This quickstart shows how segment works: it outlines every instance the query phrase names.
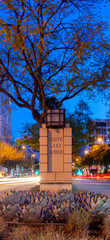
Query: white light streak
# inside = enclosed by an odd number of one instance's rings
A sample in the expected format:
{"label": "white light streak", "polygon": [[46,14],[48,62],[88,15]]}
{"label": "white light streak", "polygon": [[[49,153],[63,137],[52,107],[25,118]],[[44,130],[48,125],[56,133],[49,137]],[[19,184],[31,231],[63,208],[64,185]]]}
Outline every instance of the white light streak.
{"label": "white light streak", "polygon": [[21,177],[17,178],[4,178],[0,179],[0,184],[1,184],[5,183],[3,184],[10,183],[18,183],[22,182],[20,183],[25,182],[31,182],[31,183],[36,181],[36,183],[40,182],[40,178],[38,175],[37,177],[33,177],[19,178]]}

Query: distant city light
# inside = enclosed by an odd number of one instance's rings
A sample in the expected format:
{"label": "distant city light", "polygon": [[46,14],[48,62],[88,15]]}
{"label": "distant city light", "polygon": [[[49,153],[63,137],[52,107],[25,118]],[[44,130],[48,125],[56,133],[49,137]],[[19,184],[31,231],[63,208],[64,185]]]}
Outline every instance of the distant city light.
{"label": "distant city light", "polygon": [[77,174],[78,176],[82,175],[82,172],[79,170],[78,169]]}
{"label": "distant city light", "polygon": [[98,138],[97,141],[100,142],[102,141],[102,138]]}
{"label": "distant city light", "polygon": [[35,154],[32,154],[31,157],[35,157]]}
{"label": "distant city light", "polygon": [[89,153],[88,152],[88,150],[85,150],[85,154]]}
{"label": "distant city light", "polygon": [[38,175],[39,175],[39,171],[35,171],[35,174]]}
{"label": "distant city light", "polygon": [[23,144],[22,149],[25,149],[25,146]]}
{"label": "distant city light", "polygon": [[98,137],[97,140],[97,142],[102,143],[103,143],[103,138],[102,137]]}

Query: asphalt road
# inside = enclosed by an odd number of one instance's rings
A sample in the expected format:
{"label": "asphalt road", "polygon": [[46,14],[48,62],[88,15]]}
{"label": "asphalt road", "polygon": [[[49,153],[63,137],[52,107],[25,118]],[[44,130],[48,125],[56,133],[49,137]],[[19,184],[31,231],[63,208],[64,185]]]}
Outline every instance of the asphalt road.
{"label": "asphalt road", "polygon": [[11,190],[23,190],[30,191],[31,188],[37,186],[35,185],[39,185],[39,177],[28,177],[26,178],[6,178],[0,179],[0,194],[1,194],[7,191],[8,193]]}
{"label": "asphalt road", "polygon": [[[27,178],[16,178],[4,179],[0,179],[0,194],[1,194],[7,191],[14,190],[23,190],[30,191],[31,188],[36,186],[40,184],[39,182],[39,178],[37,177],[31,177]],[[89,180],[73,179],[73,186],[80,188],[80,189],[92,192],[105,194],[109,196],[110,198],[110,181],[108,182],[104,182],[97,180]]]}
{"label": "asphalt road", "polygon": [[91,192],[100,193],[105,194],[110,197],[110,181],[94,180],[77,179],[73,179],[73,185],[77,187],[82,190],[85,190]]}

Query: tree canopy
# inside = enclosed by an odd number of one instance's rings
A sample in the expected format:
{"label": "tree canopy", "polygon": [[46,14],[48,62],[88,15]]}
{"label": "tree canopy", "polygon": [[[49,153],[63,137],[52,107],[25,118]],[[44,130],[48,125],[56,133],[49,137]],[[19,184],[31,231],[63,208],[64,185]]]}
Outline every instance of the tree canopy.
{"label": "tree canopy", "polygon": [[[31,110],[33,118],[40,123],[44,122],[45,111],[48,107],[46,101],[46,97],[57,96],[58,103],[54,107],[59,108],[64,101],[73,98],[81,92],[87,89],[91,96],[92,89],[93,90],[100,92],[109,87],[110,83],[109,70],[110,70],[109,53],[110,47],[108,43],[107,36],[104,35],[104,31],[107,26],[101,22],[101,18],[95,18],[98,14],[97,9],[100,9],[101,0],[65,0],[40,0],[36,1],[24,0],[2,0],[0,3],[0,33],[1,37],[0,44],[0,73],[1,77],[0,82],[0,91],[7,95],[12,101],[20,107],[25,107]],[[42,105],[42,112],[39,108],[39,105]]]}
{"label": "tree canopy", "polygon": [[88,144],[89,143],[93,143],[94,141],[94,137],[91,137],[94,131],[95,127],[94,123],[91,118],[92,114],[92,113],[87,103],[82,100],[81,99],[75,108],[75,109],[73,113],[68,115],[67,118],[67,122],[70,123],[70,127],[72,128],[72,149],[73,157],[74,159],[82,153],[84,146]]}
{"label": "tree canopy", "polygon": [[18,148],[23,145],[27,145],[31,147],[31,149],[36,150],[39,152],[39,131],[40,125],[38,123],[34,124],[29,124],[27,123],[24,127],[21,137],[21,138],[16,139],[16,145]]}
{"label": "tree canopy", "polygon": [[[95,128],[94,122],[91,119],[92,113],[87,103],[82,100],[81,99],[75,108],[74,112],[71,114],[67,114],[67,118],[66,120],[69,124],[70,122],[70,126],[72,129],[72,148],[73,158],[80,155],[84,146],[89,143],[93,143],[94,141],[94,137],[89,137],[93,132]],[[16,139],[17,144],[15,145],[18,147],[25,144],[30,146],[33,150],[37,150],[39,153],[39,132],[40,124],[36,123],[37,124],[27,124],[25,125],[21,135],[21,138]]]}
{"label": "tree canopy", "polygon": [[16,148],[5,142],[0,141],[0,165],[3,165],[9,168],[14,167],[18,164],[20,165],[21,161],[23,160],[23,151],[19,150],[16,149]]}
{"label": "tree canopy", "polygon": [[108,167],[110,164],[110,147],[105,153],[103,157],[103,163],[106,167],[106,173],[108,171]]}
{"label": "tree canopy", "polygon": [[108,145],[104,144],[104,145],[102,144],[98,144],[100,145],[94,145],[91,149],[91,151],[86,154],[82,157],[82,162],[81,160],[80,165],[84,167],[85,166],[89,166],[89,167],[93,165],[104,165],[106,166],[109,162],[108,157],[109,159],[110,154]]}

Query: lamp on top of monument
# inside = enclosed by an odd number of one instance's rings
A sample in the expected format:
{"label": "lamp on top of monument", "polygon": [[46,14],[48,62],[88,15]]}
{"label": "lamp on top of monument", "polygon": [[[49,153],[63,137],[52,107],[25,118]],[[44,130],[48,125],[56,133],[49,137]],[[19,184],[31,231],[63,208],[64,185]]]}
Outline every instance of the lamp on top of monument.
{"label": "lamp on top of monument", "polygon": [[65,125],[65,109],[48,109],[46,112],[46,126],[50,128],[63,128]]}

